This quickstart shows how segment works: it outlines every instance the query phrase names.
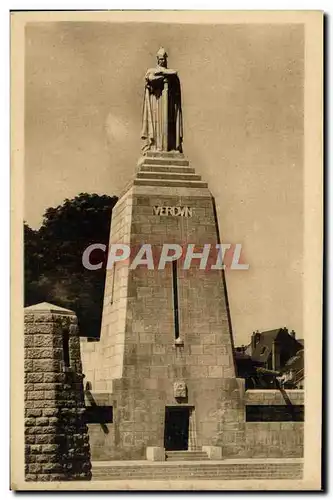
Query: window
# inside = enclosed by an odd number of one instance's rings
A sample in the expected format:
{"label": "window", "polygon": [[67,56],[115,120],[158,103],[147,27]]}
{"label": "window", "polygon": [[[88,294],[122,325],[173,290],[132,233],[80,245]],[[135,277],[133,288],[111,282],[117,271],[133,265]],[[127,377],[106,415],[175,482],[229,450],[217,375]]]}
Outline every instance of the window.
{"label": "window", "polygon": [[85,414],[86,424],[100,424],[113,423],[113,406],[102,406],[94,405],[86,407]]}
{"label": "window", "polygon": [[177,262],[175,259],[172,263],[172,272],[173,292],[174,314],[174,327],[175,339],[179,339],[179,318],[178,297],[178,290],[177,269]]}
{"label": "window", "polygon": [[63,357],[64,365],[66,368],[70,367],[70,363],[69,346],[69,332],[66,328],[66,330],[64,330],[62,334],[63,348]]}
{"label": "window", "polygon": [[247,405],[246,408],[246,422],[284,422],[293,421],[304,422],[304,405]]}

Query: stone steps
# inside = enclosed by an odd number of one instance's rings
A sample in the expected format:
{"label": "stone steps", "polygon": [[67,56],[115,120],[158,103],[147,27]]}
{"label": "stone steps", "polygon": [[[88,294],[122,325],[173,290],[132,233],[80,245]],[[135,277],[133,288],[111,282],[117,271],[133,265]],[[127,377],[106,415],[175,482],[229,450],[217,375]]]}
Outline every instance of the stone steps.
{"label": "stone steps", "polygon": [[199,188],[208,188],[208,184],[202,180],[200,175],[195,174],[195,169],[189,166],[189,161],[184,159],[184,155],[177,152],[147,152],[140,160],[137,167],[137,172],[132,184],[140,186],[172,187]]}
{"label": "stone steps", "polygon": [[132,181],[134,185],[159,186],[168,187],[180,187],[207,188],[208,186],[207,182],[200,181],[194,180],[185,180],[163,179],[144,179],[136,178]]}
{"label": "stone steps", "polygon": [[180,180],[197,181],[201,181],[201,176],[190,173],[167,172],[148,172],[140,171],[139,173],[138,171],[136,178],[145,179],[153,179]]}
{"label": "stone steps", "polygon": [[142,164],[139,168],[138,172],[160,172],[181,173],[186,173],[193,174],[195,173],[195,169],[191,167],[182,166],[168,165],[152,165]]}
{"label": "stone steps", "polygon": [[179,152],[180,151],[148,151],[142,156],[145,158],[178,158],[182,159],[184,158],[184,154]]}
{"label": "stone steps", "polygon": [[180,460],[189,461],[187,460],[192,461],[208,460],[208,456],[206,452],[202,451],[189,451],[183,450],[185,451],[166,451],[166,460],[169,461],[182,461]]}
{"label": "stone steps", "polygon": [[189,166],[189,161],[182,158],[174,157],[169,158],[161,157],[144,157],[140,160],[139,165],[164,165],[169,166],[167,165],[180,166]]}
{"label": "stone steps", "polygon": [[225,480],[250,479],[301,479],[303,467],[302,463],[269,463],[269,461],[260,464],[242,463],[227,463],[222,461],[218,463],[196,461],[191,463],[179,462],[154,462],[140,463],[140,465],[112,465],[111,461],[107,465],[99,466],[95,462],[92,469],[93,480],[130,479],[163,479],[167,480],[186,479],[221,479]]}

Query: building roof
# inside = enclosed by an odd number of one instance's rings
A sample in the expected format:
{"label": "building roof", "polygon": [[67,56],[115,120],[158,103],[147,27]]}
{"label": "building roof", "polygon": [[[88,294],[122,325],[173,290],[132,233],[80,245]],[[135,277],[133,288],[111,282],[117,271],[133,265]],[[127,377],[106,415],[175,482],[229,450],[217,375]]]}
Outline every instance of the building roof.
{"label": "building roof", "polygon": [[289,346],[293,346],[294,353],[304,348],[302,343],[301,343],[290,334],[286,328],[280,328],[259,333],[259,341],[253,351],[251,356],[253,361],[259,363],[266,363],[272,351],[272,347],[274,342],[280,337],[281,345]]}
{"label": "building roof", "polygon": [[264,363],[267,361],[270,354],[272,350],[272,345],[274,341],[275,341],[281,330],[280,328],[260,333],[260,338],[259,342],[252,353],[252,360],[257,362]]}
{"label": "building roof", "polygon": [[37,313],[42,312],[62,314],[73,315],[75,314],[74,311],[69,310],[47,302],[44,302],[36,304],[24,308],[25,313]]}

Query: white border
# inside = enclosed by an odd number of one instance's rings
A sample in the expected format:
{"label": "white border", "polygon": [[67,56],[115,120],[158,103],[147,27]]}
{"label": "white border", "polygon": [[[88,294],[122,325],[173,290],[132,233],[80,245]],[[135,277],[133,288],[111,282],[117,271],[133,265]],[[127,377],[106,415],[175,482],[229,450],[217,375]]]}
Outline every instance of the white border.
{"label": "white border", "polygon": [[[15,10],[74,9],[109,9],[112,5],[112,9],[156,9],[156,0],[154,2],[147,0],[143,2],[126,0],[121,2],[99,1],[97,6],[94,1],[62,1],[45,3],[45,1],[23,1],[11,2],[3,0],[0,7],[0,47],[4,71],[0,80],[1,90],[1,140],[2,155],[1,186],[2,192],[0,197],[1,209],[1,221],[2,235],[7,235],[2,240],[1,250],[2,274],[0,285],[2,312],[2,340],[1,379],[3,383],[1,422],[2,435],[1,444],[1,468],[0,481],[2,498],[6,498],[9,494],[9,468],[8,464],[9,434],[9,411],[6,403],[9,399],[9,292],[8,288],[9,280],[9,170],[9,38],[9,9]],[[327,0],[319,2],[282,0],[278,2],[250,2],[235,0],[231,2],[208,2],[169,0],[167,8],[195,9],[258,10],[256,9],[271,10],[291,9],[298,10],[324,10],[329,16],[332,12],[332,2]],[[329,236],[329,254],[327,258],[331,257],[332,241],[332,200],[328,202],[329,227],[331,230]],[[330,188],[332,183],[331,165],[326,165],[327,179]],[[329,351],[328,366],[332,363],[332,349],[330,340],[328,337],[327,344]],[[327,121],[332,118],[332,108],[327,101]],[[332,415],[332,388],[331,388],[328,401],[330,410],[329,415]],[[331,61],[331,47],[330,40],[326,40],[328,57]],[[330,130],[327,137],[328,147],[333,143]],[[332,310],[333,306],[330,296],[327,305],[327,311]],[[332,455],[332,432],[329,438],[329,451]],[[328,81],[332,82],[331,77],[332,69],[330,63],[327,70],[329,70]],[[332,284],[333,270],[330,269],[329,280]],[[70,498],[68,493],[62,492],[63,498]],[[331,322],[329,317],[328,329],[330,333]],[[286,498],[291,497],[291,494],[285,494]],[[41,497],[48,493],[40,493]]]}

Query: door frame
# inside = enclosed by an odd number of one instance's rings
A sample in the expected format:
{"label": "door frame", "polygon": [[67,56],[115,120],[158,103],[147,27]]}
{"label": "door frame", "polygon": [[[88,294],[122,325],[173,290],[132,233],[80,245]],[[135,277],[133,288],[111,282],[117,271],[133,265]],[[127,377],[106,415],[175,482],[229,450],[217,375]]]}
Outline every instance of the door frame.
{"label": "door frame", "polygon": [[[196,448],[196,435],[195,428],[196,430],[195,419],[195,409],[194,405],[186,404],[182,404],[174,405],[176,404],[165,405],[164,420],[164,448],[166,444],[166,431],[167,429],[166,424],[166,420],[167,410],[173,409],[176,410],[188,410],[188,434],[187,443],[188,445],[187,450],[182,451],[190,451]],[[171,449],[167,451],[172,451]]]}

